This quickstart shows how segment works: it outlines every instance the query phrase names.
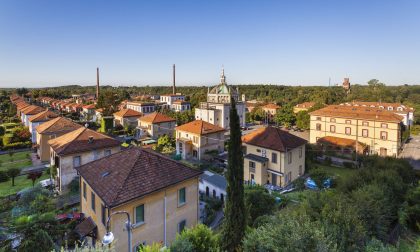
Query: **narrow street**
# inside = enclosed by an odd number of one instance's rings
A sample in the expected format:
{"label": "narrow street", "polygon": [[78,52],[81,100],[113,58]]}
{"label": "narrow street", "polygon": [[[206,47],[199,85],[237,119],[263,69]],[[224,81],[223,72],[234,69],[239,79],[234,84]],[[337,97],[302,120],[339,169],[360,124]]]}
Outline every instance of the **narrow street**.
{"label": "narrow street", "polygon": [[406,143],[400,156],[402,158],[408,159],[413,168],[417,170],[420,170],[420,136],[412,136],[412,139],[408,142],[410,143]]}

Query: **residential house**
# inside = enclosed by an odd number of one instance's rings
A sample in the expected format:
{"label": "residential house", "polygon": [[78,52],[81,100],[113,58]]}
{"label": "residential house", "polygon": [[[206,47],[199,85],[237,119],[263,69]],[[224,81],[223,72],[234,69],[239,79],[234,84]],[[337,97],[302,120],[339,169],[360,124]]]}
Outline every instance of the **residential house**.
{"label": "residential house", "polygon": [[151,102],[127,102],[127,108],[130,109],[134,110],[143,114],[147,114],[155,112],[156,108],[156,107],[155,103]]}
{"label": "residential house", "polygon": [[133,226],[132,233],[132,250],[136,251],[141,245],[150,245],[154,243],[161,243],[165,246],[169,246],[179,233],[186,228],[190,228],[198,224],[199,203],[198,190],[198,179],[201,172],[172,159],[148,149],[144,149],[133,147],[76,168],[80,175],[80,211],[93,221],[97,237],[102,238],[106,233],[106,222],[110,215],[110,230],[115,238],[114,246],[115,251],[128,251],[127,234],[125,226],[127,215],[112,215],[120,210],[128,213]]}
{"label": "residential house", "polygon": [[138,125],[137,121],[142,115],[143,114],[132,109],[123,109],[113,114],[114,116],[114,127],[118,125],[120,125],[124,127],[126,126],[134,128]]}
{"label": "residential house", "polygon": [[31,134],[31,137],[32,143],[36,143],[37,137],[37,133],[36,128],[40,125],[57,117],[59,116],[55,113],[49,110],[46,110],[33,116],[29,118],[29,130]]}
{"label": "residential house", "polygon": [[68,119],[63,117],[57,117],[46,122],[36,127],[36,135],[37,153],[41,161],[45,162],[50,160],[50,146],[48,145],[48,141],[55,138],[77,129],[83,127],[82,125],[75,123]]}
{"label": "residential house", "polygon": [[[359,142],[366,147],[365,153],[370,154],[378,154],[382,156],[397,156],[400,152],[402,145],[402,124],[403,117],[387,110],[372,107],[331,105],[310,113],[310,143],[314,144],[317,143],[325,137],[335,137],[337,141],[345,139],[351,139]],[[347,152],[358,151],[359,150],[343,150]],[[353,146],[359,146],[358,142]]]}
{"label": "residential house", "polygon": [[315,102],[303,102],[305,103],[301,103],[294,106],[293,111],[295,113],[297,113],[301,111],[307,111],[315,105]]}
{"label": "residential house", "polygon": [[174,131],[176,125],[176,121],[175,119],[160,113],[156,112],[149,114],[139,118],[138,121],[138,128],[144,132],[147,132],[147,135],[155,139],[156,139],[163,135],[167,135],[171,137],[173,137]]}
{"label": "residential house", "polygon": [[54,139],[48,141],[50,148],[50,163],[57,168],[56,185],[60,192],[61,191],[65,190],[67,185],[77,176],[76,168],[82,165],[120,151],[121,147],[121,142],[104,134],[94,131],[84,127],[75,130]]}
{"label": "residential house", "polygon": [[39,106],[33,105],[31,105],[21,110],[21,119],[23,124],[28,127],[29,125],[29,119],[33,116],[46,110],[43,108]]}
{"label": "residential house", "polygon": [[177,112],[181,112],[191,110],[191,103],[186,101],[174,101],[173,103],[172,101],[171,109]]}
{"label": "residential house", "polygon": [[82,108],[81,115],[84,120],[92,122],[96,122],[96,111],[95,113],[96,105],[94,104],[87,104],[89,105],[84,105]]}
{"label": "residential house", "polygon": [[176,153],[182,157],[182,159],[192,159],[199,160],[203,159],[205,154],[208,152],[216,151],[216,152],[220,153],[224,151],[224,135],[225,129],[202,120],[196,120],[191,122],[184,124],[175,128],[176,132]]}
{"label": "residential house", "polygon": [[189,110],[191,109],[191,105],[190,103],[185,101],[185,96],[180,93],[175,93],[177,94],[169,94],[161,95],[160,98],[160,102],[164,104],[163,108],[165,108],[180,112],[184,111]]}
{"label": "residential house", "polygon": [[200,180],[199,187],[200,194],[210,197],[220,199],[223,203],[227,195],[226,194],[227,182],[225,177],[221,175],[208,171],[204,171],[204,173],[200,176]]}
{"label": "residential house", "polygon": [[261,106],[261,107],[264,112],[266,116],[269,121],[272,121],[277,112],[277,110],[281,108],[281,107],[276,104],[271,103]]}
{"label": "residential house", "polygon": [[279,128],[271,127],[265,127],[256,130],[242,137],[244,160],[244,180],[249,183],[253,183],[261,185],[269,184],[275,186],[284,187],[305,173],[305,146],[307,141],[301,138]]}

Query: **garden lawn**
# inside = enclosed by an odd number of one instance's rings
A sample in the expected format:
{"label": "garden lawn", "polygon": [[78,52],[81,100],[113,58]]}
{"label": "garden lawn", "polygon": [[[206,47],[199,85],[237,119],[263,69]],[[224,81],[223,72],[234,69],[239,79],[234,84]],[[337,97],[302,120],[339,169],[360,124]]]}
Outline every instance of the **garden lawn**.
{"label": "garden lawn", "polygon": [[352,174],[357,170],[343,167],[329,166],[320,164],[316,164],[316,166],[323,170],[327,171],[329,173],[338,177],[342,177],[343,178],[348,176]]}
{"label": "garden lawn", "polygon": [[[15,178],[15,186],[12,186],[12,183],[11,179],[8,181],[0,183],[0,197],[3,197],[14,194],[23,189],[28,187],[32,187],[32,180],[28,179],[26,175],[22,175],[24,176],[19,176]],[[49,174],[43,174],[35,183],[35,185],[41,180],[49,178]]]}
{"label": "garden lawn", "polygon": [[[15,152],[11,159],[10,154],[4,154],[0,155],[0,170],[6,170],[10,168],[20,168],[27,167],[32,165],[32,163],[31,159],[26,156],[31,153],[28,151],[24,151],[26,152]],[[13,163],[12,161],[13,158]]]}

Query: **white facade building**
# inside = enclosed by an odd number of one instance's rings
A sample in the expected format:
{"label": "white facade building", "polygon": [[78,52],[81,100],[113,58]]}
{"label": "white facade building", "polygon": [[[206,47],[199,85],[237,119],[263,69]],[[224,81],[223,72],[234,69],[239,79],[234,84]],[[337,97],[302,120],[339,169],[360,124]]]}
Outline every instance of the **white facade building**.
{"label": "white facade building", "polygon": [[199,192],[204,195],[222,200],[223,201],[225,200],[226,196],[226,191],[227,183],[225,177],[222,176],[218,174],[213,173],[209,171],[204,171],[204,173],[200,176],[199,185]]}
{"label": "white facade building", "polygon": [[202,120],[226,129],[230,128],[229,127],[229,118],[231,106],[230,103],[232,97],[236,102],[236,108],[239,116],[240,122],[240,126],[243,127],[245,126],[245,111],[246,107],[244,101],[240,101],[239,97],[240,97],[238,88],[237,90],[227,85],[226,78],[224,74],[224,70],[222,70],[221,78],[221,82],[211,90],[209,89],[206,102],[201,102],[199,108],[195,108],[195,120]]}

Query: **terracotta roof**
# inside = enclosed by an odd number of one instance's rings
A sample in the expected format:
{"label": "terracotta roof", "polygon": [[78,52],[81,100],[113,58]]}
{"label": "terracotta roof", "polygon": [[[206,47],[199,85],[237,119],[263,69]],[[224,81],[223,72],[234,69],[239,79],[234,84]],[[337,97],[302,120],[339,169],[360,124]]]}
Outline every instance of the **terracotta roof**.
{"label": "terracotta roof", "polygon": [[408,107],[400,103],[396,103],[378,102],[370,102],[359,101],[355,101],[351,102],[342,103],[339,105],[356,106],[370,107],[374,108],[383,109],[387,110],[389,106],[393,108],[394,109],[390,111],[396,112],[400,112],[396,109],[401,108],[403,112],[404,111],[414,111],[414,108]]}
{"label": "terracotta roof", "polygon": [[94,104],[90,104],[88,105],[84,105],[83,108],[88,109],[95,109],[96,107],[96,105]]}
{"label": "terracotta roof", "polygon": [[315,104],[315,102],[306,102],[302,103],[295,105],[296,108],[310,108],[314,106]]}
{"label": "terracotta roof", "polygon": [[176,130],[188,132],[195,134],[204,135],[218,132],[222,132],[226,130],[225,129],[202,120],[196,120],[176,127]]}
{"label": "terracotta roof", "polygon": [[77,129],[83,126],[73,122],[63,117],[57,117],[36,127],[36,131],[40,134],[51,134],[60,132],[61,133],[66,133]]}
{"label": "terracotta roof", "polygon": [[332,105],[325,107],[315,111],[311,112],[310,115],[322,116],[347,118],[351,119],[372,120],[390,122],[395,122],[397,123],[402,121],[403,117],[389,111],[381,109],[364,107],[352,106]]}
{"label": "terracotta roof", "polygon": [[108,207],[114,207],[125,203],[131,200],[150,194],[192,178],[198,177],[203,172],[188,167],[185,165],[168,157],[155,152],[149,149],[144,149],[133,147],[89,163],[76,168],[80,174],[93,190],[105,203]]}
{"label": "terracotta roof", "polygon": [[156,104],[152,102],[137,102],[133,101],[131,102],[127,102],[127,105],[132,105],[147,106],[153,106]]}
{"label": "terracotta roof", "polygon": [[154,123],[152,124],[159,123],[170,122],[175,121],[175,119],[171,117],[165,115],[157,112],[155,112],[150,114],[149,114],[139,118],[138,120],[143,121],[141,122]]}
{"label": "terracotta roof", "polygon": [[275,104],[270,103],[265,105],[264,104],[263,108],[270,109],[277,109],[281,108],[281,107]]}
{"label": "terracotta roof", "polygon": [[44,111],[45,111],[45,108],[40,107],[35,105],[30,105],[32,106],[29,106],[21,110],[22,113],[26,115],[35,115]]}
{"label": "terracotta roof", "polygon": [[16,104],[18,110],[21,110],[31,105],[23,101]]}
{"label": "terracotta roof", "polygon": [[178,100],[171,103],[175,104],[190,104],[190,102],[186,101],[185,101]]}
{"label": "terracotta roof", "polygon": [[356,143],[358,152],[363,153],[363,152],[367,147],[367,145],[358,141],[351,139],[342,138],[338,137],[330,136],[326,136],[319,139],[318,139],[317,143],[326,144],[327,144],[344,148],[352,147],[350,148],[356,149]]}
{"label": "terracotta roof", "polygon": [[242,136],[242,142],[247,143],[245,144],[253,145],[283,152],[287,152],[287,149],[292,149],[303,145],[307,143],[307,141],[288,132],[278,128],[270,127],[265,127],[256,130],[246,135]]}
{"label": "terracotta roof", "polygon": [[70,154],[83,152],[106,148],[120,146],[121,142],[104,134],[94,131],[84,127],[80,128],[65,134],[59,137],[49,140],[48,143],[55,152],[59,155],[66,155]]}
{"label": "terracotta roof", "polygon": [[114,116],[123,117],[138,117],[142,116],[142,113],[139,112],[132,109],[124,109],[119,111],[115,113],[114,112]]}
{"label": "terracotta roof", "polygon": [[28,120],[31,122],[37,122],[48,121],[54,118],[58,117],[59,116],[55,113],[49,110],[46,110],[33,116]]}

